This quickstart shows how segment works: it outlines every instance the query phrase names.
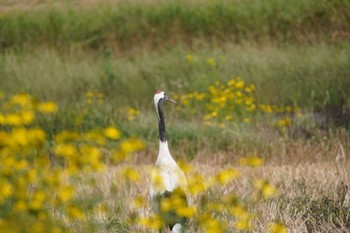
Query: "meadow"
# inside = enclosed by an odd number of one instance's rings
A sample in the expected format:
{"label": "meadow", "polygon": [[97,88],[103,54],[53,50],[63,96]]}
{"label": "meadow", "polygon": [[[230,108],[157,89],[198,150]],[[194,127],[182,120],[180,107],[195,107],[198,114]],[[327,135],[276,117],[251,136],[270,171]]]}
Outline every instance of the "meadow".
{"label": "meadow", "polygon": [[187,174],[195,206],[180,212],[191,219],[186,232],[348,232],[350,228],[350,175],[349,170],[350,130],[350,4],[343,0],[328,1],[294,0],[287,5],[278,0],[262,1],[134,1],[42,1],[29,0],[0,2],[0,155],[3,162],[0,166],[0,232],[155,232],[161,223],[157,217],[152,215],[148,198],[150,172],[158,152],[158,130],[153,98],[155,90],[161,89],[178,101],[178,105],[165,105],[170,150]]}

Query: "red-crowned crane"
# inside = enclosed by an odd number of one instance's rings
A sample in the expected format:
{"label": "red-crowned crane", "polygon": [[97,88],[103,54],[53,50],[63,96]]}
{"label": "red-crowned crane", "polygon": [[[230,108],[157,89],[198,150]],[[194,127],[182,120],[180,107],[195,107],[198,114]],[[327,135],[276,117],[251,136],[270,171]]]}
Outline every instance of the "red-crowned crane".
{"label": "red-crowned crane", "polygon": [[[151,182],[150,193],[153,211],[158,215],[159,215],[166,227],[170,229],[173,233],[179,233],[183,232],[186,222],[186,218],[179,215],[177,211],[176,212],[177,207],[187,207],[189,199],[187,181],[184,173],[174,160],[169,151],[167,142],[165,121],[162,106],[165,101],[176,103],[176,101],[167,96],[163,91],[157,90],[154,96],[154,102],[158,116],[159,138],[159,153],[152,173]],[[171,206],[173,205],[180,205],[178,206]]]}

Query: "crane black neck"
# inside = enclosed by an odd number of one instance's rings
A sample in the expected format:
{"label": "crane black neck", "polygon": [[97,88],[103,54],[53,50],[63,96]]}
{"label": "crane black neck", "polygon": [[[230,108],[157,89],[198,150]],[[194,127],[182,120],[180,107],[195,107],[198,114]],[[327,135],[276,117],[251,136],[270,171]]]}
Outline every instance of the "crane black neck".
{"label": "crane black neck", "polygon": [[166,127],[165,123],[164,114],[162,108],[162,106],[163,100],[160,100],[157,105],[158,117],[159,136],[159,138],[161,142],[165,142],[167,141],[166,136]]}

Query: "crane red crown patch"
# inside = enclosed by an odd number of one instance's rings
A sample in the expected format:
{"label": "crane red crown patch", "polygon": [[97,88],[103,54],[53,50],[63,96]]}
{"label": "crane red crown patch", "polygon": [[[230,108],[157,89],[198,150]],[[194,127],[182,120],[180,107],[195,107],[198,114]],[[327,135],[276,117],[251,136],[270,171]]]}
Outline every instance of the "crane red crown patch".
{"label": "crane red crown patch", "polygon": [[156,92],[154,93],[158,94],[164,91],[160,90],[156,90]]}

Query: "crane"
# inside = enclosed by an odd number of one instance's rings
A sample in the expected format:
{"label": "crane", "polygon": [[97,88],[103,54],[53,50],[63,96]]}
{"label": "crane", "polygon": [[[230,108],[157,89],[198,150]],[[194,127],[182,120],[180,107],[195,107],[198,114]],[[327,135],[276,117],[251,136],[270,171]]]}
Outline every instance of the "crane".
{"label": "crane", "polygon": [[165,121],[162,107],[164,102],[176,103],[177,102],[165,94],[164,91],[157,90],[154,96],[154,102],[158,117],[159,139],[159,153],[154,167],[152,171],[151,180],[150,194],[153,211],[160,217],[166,227],[170,229],[174,233],[182,233],[184,229],[187,219],[177,213],[176,209],[182,207],[187,207],[189,203],[189,195],[186,177],[184,173],[170,154],[167,142]]}

